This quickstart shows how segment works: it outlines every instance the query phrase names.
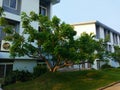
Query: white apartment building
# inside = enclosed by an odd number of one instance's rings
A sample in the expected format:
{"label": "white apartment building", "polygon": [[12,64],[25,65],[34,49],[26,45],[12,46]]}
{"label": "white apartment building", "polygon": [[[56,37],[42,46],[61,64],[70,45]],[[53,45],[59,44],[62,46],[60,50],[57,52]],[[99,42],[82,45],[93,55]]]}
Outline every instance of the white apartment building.
{"label": "white apartment building", "polygon": [[[77,34],[75,38],[79,37],[81,33],[85,32],[89,34],[92,33],[96,35],[96,39],[101,39],[99,38],[105,39],[108,34],[110,37],[110,39],[107,45],[107,50],[111,52],[114,52],[114,45],[120,45],[120,33],[109,27],[104,24],[100,23],[102,22],[96,21],[90,21],[88,22],[84,22],[73,24],[71,25],[73,26],[75,31],[77,31]],[[93,68],[98,69],[105,63],[98,61],[100,60],[95,60],[94,64],[92,65],[91,65],[87,63],[83,64],[85,65],[81,64],[82,65],[78,67],[80,67],[83,68],[81,67],[86,68],[91,68],[89,67]],[[114,60],[110,60],[109,63],[110,65],[114,67],[118,67],[119,65],[118,63],[113,61]]]}
{"label": "white apartment building", "polygon": [[[17,32],[22,33],[22,31],[21,16],[20,17],[21,12],[26,12],[28,14],[32,11],[36,12],[35,13],[44,15],[49,17],[49,18],[51,17],[52,5],[56,4],[60,2],[60,0],[0,0],[0,7],[2,7],[4,9],[5,17],[8,21],[9,24],[13,26],[16,31]],[[10,70],[27,70],[31,72],[33,71],[33,67],[35,67],[39,61],[40,60],[34,60],[27,57],[18,57],[14,59],[10,58],[9,49],[3,46],[6,44],[9,44],[10,46],[10,43],[6,41],[3,40],[3,38],[4,38],[6,34],[2,31],[2,27],[0,27],[0,77],[2,77],[6,75]],[[33,27],[36,29],[38,29],[38,23],[32,23]]]}

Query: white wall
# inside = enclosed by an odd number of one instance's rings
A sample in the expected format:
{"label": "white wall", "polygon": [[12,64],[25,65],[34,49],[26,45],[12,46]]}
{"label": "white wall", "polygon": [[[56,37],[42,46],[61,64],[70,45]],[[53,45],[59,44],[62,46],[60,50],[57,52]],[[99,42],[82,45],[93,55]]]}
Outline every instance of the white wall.
{"label": "white wall", "polygon": [[109,65],[111,65],[113,67],[119,67],[119,63],[114,61],[115,60],[109,60]]}
{"label": "white wall", "polygon": [[96,30],[95,32],[96,29],[95,24],[85,24],[83,25],[76,25],[74,26],[74,30],[77,31],[77,35],[74,37],[77,38],[81,35],[81,33],[85,32],[89,34],[91,33],[95,34]]}
{"label": "white wall", "polygon": [[[21,12],[25,12],[28,16],[32,10],[33,11],[38,14],[39,14],[39,0],[22,0],[21,7]],[[35,29],[38,29],[38,23],[37,22],[33,22],[32,25]],[[22,27],[22,23],[20,23],[20,32],[21,34],[23,30]]]}
{"label": "white wall", "polygon": [[21,6],[21,10],[23,13],[23,11],[27,13],[28,15],[30,11],[35,11],[33,12],[39,13],[39,0],[22,0]]}
{"label": "white wall", "polygon": [[29,72],[33,72],[33,68],[37,65],[37,61],[33,60],[15,60],[13,64],[13,70],[21,70],[19,71],[24,70],[28,70]]}
{"label": "white wall", "polygon": [[0,0],[0,7],[2,7],[2,4],[3,0]]}

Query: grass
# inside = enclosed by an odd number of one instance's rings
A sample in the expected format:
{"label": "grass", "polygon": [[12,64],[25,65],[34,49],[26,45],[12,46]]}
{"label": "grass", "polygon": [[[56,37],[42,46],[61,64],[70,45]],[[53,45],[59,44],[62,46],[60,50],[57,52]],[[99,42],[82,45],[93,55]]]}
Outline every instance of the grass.
{"label": "grass", "polygon": [[97,70],[99,71],[93,70],[80,71],[68,72],[60,72],[50,73],[50,72],[43,75],[42,76],[31,81],[25,82],[20,82],[6,86],[5,85],[4,90],[96,90],[96,89],[104,86],[113,82],[118,81],[120,80],[120,69],[111,69],[107,70]]}

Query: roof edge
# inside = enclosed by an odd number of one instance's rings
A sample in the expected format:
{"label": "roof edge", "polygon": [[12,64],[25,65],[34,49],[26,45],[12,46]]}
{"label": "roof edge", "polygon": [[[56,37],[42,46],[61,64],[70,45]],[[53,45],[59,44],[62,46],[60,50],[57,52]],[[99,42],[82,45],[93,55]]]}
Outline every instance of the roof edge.
{"label": "roof edge", "polygon": [[51,0],[52,4],[54,5],[60,2],[60,0]]}
{"label": "roof edge", "polygon": [[98,21],[94,20],[91,20],[93,21],[87,21],[75,23],[71,24],[72,25],[76,26],[79,25],[92,24],[94,24]]}
{"label": "roof edge", "polygon": [[120,32],[117,31],[106,25],[102,23],[97,20],[93,20],[93,21],[82,22],[70,24],[73,26],[76,26],[89,24],[94,24],[99,25],[107,29],[108,29],[113,32],[120,34]]}

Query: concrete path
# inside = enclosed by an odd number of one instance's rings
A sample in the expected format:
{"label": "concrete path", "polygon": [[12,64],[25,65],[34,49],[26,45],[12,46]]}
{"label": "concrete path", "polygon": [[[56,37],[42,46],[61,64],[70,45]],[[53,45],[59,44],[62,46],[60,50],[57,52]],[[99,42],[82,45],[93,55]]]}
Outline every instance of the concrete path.
{"label": "concrete path", "polygon": [[120,90],[120,83],[119,83],[117,84],[116,84],[112,86],[102,90]]}

